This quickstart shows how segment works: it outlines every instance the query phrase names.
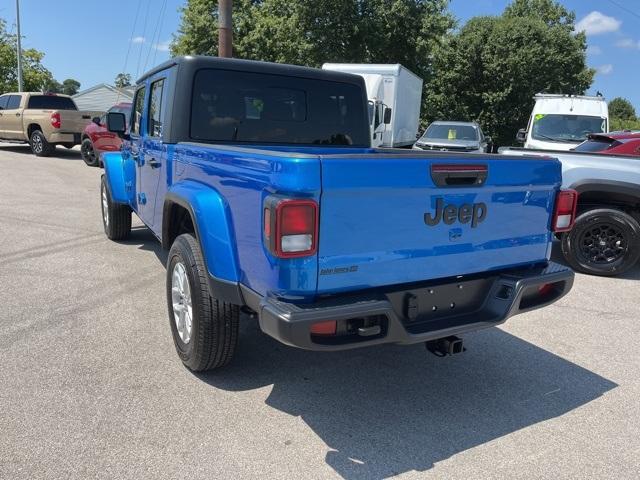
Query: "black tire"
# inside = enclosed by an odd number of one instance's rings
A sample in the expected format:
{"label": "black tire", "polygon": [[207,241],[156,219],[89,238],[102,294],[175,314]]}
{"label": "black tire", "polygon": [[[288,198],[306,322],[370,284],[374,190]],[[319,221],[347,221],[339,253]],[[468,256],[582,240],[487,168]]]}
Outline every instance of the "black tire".
{"label": "black tire", "polygon": [[[166,286],[169,320],[176,351],[186,367],[193,371],[204,371],[219,368],[228,364],[234,355],[238,344],[240,311],[238,306],[218,300],[210,295],[208,287],[208,275],[198,241],[190,234],[182,234],[176,238],[170,250],[167,262],[167,279]],[[183,340],[178,330],[179,314],[175,313],[173,303],[174,299],[172,291],[174,272],[180,269],[179,264],[183,267],[188,280],[191,314],[191,329],[188,337]],[[176,302],[184,308],[182,297]],[[186,316],[184,322],[188,322]]]}
{"label": "black tire", "polygon": [[112,196],[104,176],[102,174],[101,185],[101,204],[103,225],[105,233],[110,240],[123,240],[129,237],[131,230],[132,217],[131,210],[128,205],[120,204],[113,202]]}
{"label": "black tire", "polygon": [[640,226],[637,220],[627,213],[614,209],[602,208],[585,211],[579,215],[572,230],[562,235],[562,251],[566,260],[574,270],[584,273],[602,276],[613,276],[621,274],[633,267],[640,258]]}
{"label": "black tire", "polygon": [[51,155],[55,150],[55,145],[50,144],[46,139],[43,133],[39,130],[35,130],[31,133],[30,140],[30,144],[32,151],[36,156],[41,157],[47,157]]}
{"label": "black tire", "polygon": [[95,151],[94,147],[90,138],[84,138],[81,144],[81,154],[82,158],[86,165],[93,167],[97,167],[99,164],[99,159]]}

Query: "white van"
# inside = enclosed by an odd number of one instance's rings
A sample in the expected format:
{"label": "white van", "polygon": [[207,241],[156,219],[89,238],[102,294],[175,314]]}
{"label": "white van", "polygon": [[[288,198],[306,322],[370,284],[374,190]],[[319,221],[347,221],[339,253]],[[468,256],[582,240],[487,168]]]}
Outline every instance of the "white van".
{"label": "white van", "polygon": [[411,147],[416,142],[419,126],[419,119],[421,103],[423,80],[408,69],[399,64],[348,64],[326,63],[321,68],[328,70],[357,74],[364,78],[370,107],[370,123],[373,147]]}
{"label": "white van", "polygon": [[589,133],[607,133],[609,129],[609,119],[608,106],[603,96],[576,96],[553,94],[538,94],[534,97],[535,105],[530,118],[527,129],[522,129],[518,132],[517,140],[523,143],[525,149],[557,150],[571,150],[586,139]]}

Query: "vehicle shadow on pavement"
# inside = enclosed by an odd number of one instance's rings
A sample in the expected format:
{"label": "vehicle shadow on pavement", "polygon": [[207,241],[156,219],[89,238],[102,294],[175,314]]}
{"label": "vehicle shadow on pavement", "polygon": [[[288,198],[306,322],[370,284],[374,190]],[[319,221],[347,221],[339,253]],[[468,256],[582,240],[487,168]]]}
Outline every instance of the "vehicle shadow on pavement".
{"label": "vehicle shadow on pavement", "polygon": [[[558,417],[596,399],[618,385],[575,364],[497,328],[486,330],[467,337],[468,351],[461,355],[440,359],[427,353],[424,346],[387,346],[333,353],[309,352],[284,346],[258,331],[256,322],[243,318],[240,348],[233,363],[222,371],[197,375],[200,379],[217,388],[229,391],[244,391],[274,385],[266,404],[289,415],[300,416],[331,450],[324,459],[342,478],[355,479],[385,478],[405,472],[429,470],[437,462],[534,424]],[[287,440],[288,448],[297,448],[294,440]]]}
{"label": "vehicle shadow on pavement", "polygon": [[[45,160],[48,158],[71,160],[78,160],[82,161],[82,156],[80,150],[76,149],[68,149],[64,147],[58,146],[50,157],[41,158],[41,160]],[[2,144],[0,147],[0,151],[10,152],[27,156],[34,156],[29,145],[25,144]]]}

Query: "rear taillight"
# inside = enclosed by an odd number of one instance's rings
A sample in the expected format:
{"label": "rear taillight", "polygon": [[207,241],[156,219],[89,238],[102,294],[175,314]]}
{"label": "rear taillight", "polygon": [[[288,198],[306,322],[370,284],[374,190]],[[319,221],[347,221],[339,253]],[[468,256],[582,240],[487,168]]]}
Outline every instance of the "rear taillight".
{"label": "rear taillight", "polygon": [[552,228],[554,232],[565,232],[571,230],[575,222],[578,194],[575,190],[562,190],[557,193],[554,214],[552,224]]}
{"label": "rear taillight", "polygon": [[55,112],[51,114],[51,124],[54,128],[59,129],[61,126],[61,119],[60,114],[59,112]]}
{"label": "rear taillight", "polygon": [[291,258],[315,255],[317,248],[318,222],[318,207],[316,202],[311,200],[276,199],[272,197],[265,202],[263,221],[264,225],[263,231],[266,246],[274,256],[281,258]]}

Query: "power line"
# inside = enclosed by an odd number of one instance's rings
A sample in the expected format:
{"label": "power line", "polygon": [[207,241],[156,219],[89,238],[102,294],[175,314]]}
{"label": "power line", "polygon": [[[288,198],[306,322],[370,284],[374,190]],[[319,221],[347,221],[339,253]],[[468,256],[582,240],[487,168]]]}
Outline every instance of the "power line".
{"label": "power line", "polygon": [[620,4],[613,0],[606,0],[608,1],[615,6],[638,18],[640,19],[640,14],[639,14]]}
{"label": "power line", "polygon": [[143,29],[141,37],[142,41],[140,44],[140,48],[137,67],[136,68],[136,77],[138,77],[141,64],[143,47],[144,45],[146,31],[147,21],[149,16],[149,12],[151,3],[151,0],[147,0],[147,6],[145,15],[144,20]]}
{"label": "power line", "polygon": [[143,72],[146,71],[146,68],[151,55],[151,51],[155,49],[159,41],[160,33],[159,29],[163,19],[164,19],[164,11],[166,7],[167,0],[164,0],[161,6],[155,28],[149,45],[149,49],[147,54],[143,68]]}

